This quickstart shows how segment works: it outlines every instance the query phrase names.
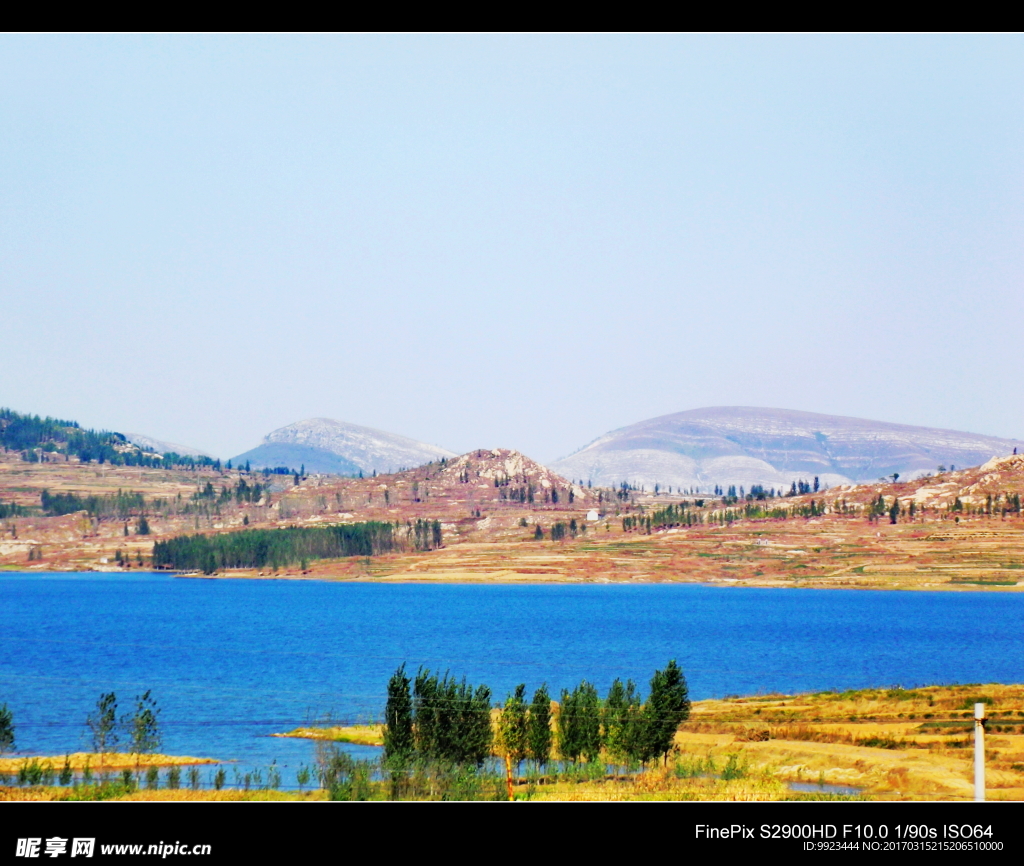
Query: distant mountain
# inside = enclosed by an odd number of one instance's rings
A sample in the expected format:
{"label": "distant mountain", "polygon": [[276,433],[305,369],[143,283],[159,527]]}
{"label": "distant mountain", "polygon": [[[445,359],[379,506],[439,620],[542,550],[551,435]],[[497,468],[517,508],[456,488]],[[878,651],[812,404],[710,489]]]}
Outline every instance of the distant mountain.
{"label": "distant mountain", "polygon": [[201,457],[213,457],[208,453],[192,447],[155,439],[142,434],[124,433],[124,437],[130,442],[146,451],[159,454],[174,453],[184,456]]}
{"label": "distant mountain", "polygon": [[572,455],[550,465],[566,478],[590,480],[604,487],[627,482],[652,488],[654,484],[706,491],[717,485],[788,487],[795,480],[817,477],[826,485],[876,480],[897,472],[907,480],[935,471],[939,465],[974,466],[1023,446],[1024,442],[968,433],[788,410],[742,407],[713,407],[686,411],[651,419],[608,433]]}
{"label": "distant mountain", "polygon": [[453,452],[391,433],[325,418],[316,418],[298,422],[276,430],[266,436],[262,444],[231,459],[237,466],[249,462],[253,468],[286,466],[297,469],[303,464],[308,472],[349,475],[393,472],[456,456]]}

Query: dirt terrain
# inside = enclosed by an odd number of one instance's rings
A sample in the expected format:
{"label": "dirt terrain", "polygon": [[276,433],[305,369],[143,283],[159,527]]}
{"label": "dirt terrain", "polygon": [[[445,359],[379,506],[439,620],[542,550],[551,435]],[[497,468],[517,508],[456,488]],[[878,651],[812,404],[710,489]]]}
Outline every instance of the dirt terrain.
{"label": "dirt terrain", "polygon": [[[1024,456],[1008,456],[978,467],[905,483],[877,483],[764,500],[699,496],[591,488],[562,478],[513,450],[483,450],[405,472],[360,479],[318,476],[267,475],[230,470],[162,470],[75,463],[25,463],[14,453],[0,454],[0,505],[20,505],[30,512],[0,521],[0,567],[47,570],[127,570],[147,567],[154,541],[177,535],[377,520],[440,520],[444,547],[433,551],[312,562],[307,569],[228,571],[217,576],[394,581],[679,581],[734,585],[1019,591],[1024,584],[1024,526],[1019,509],[1024,487]],[[44,517],[39,507],[42,491],[106,497],[129,491],[144,495],[144,507],[117,514],[80,512]],[[150,533],[139,534],[144,516]],[[665,519],[668,505],[680,510]]]}

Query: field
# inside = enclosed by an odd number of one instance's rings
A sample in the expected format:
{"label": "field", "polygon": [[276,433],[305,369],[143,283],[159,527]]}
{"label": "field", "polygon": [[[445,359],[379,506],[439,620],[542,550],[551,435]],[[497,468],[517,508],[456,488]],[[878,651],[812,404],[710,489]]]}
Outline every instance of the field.
{"label": "field", "polygon": [[[588,777],[584,766],[570,779],[547,776],[517,783],[518,792],[539,799],[698,799],[761,800],[846,797],[886,800],[968,800],[973,798],[973,706],[977,701],[987,704],[986,781],[988,800],[1024,800],[1024,685],[991,684],[821,693],[795,696],[771,695],[694,702],[690,720],[676,733],[675,750],[663,766],[650,768],[636,777],[629,775]],[[288,735],[376,745],[382,743],[380,727],[363,726],[356,728],[299,729]]]}
{"label": "field", "polygon": [[[583,763],[537,772],[525,767],[512,788],[516,799],[557,800],[790,800],[794,799],[973,800],[973,703],[987,704],[986,765],[987,799],[1024,801],[1024,686],[991,684],[821,693],[795,696],[765,695],[695,702],[690,719],[681,726],[666,762],[638,771]],[[186,783],[168,790],[165,777],[156,789],[145,788],[135,755],[118,762],[107,755],[106,768],[136,770],[136,791],[107,788],[108,799],[325,799],[326,792],[313,784],[306,790],[281,790],[261,778],[238,787],[190,789]],[[323,741],[381,744],[379,726],[305,728],[285,734]],[[63,799],[89,796],[89,787],[21,786],[0,787],[0,799]],[[479,780],[472,793],[487,798],[507,798],[502,774]],[[141,766],[200,763],[196,758],[143,757]],[[377,800],[389,797],[386,782],[369,781],[365,794]],[[100,756],[74,755],[73,765],[79,770],[88,758],[93,768],[101,766]],[[6,759],[0,768],[9,773],[26,759]],[[59,768],[64,757],[46,759]]]}

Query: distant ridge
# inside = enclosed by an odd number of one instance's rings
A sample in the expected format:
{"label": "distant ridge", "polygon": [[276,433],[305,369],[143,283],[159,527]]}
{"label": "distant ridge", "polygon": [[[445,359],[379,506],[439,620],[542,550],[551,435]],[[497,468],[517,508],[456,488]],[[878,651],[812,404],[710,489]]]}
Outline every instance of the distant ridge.
{"label": "distant ridge", "polygon": [[568,478],[589,480],[606,487],[625,482],[650,487],[656,485],[709,490],[716,485],[787,487],[795,480],[818,476],[824,485],[871,481],[898,472],[905,480],[936,471],[938,465],[975,466],[1024,446],[1024,442],[963,432],[780,409],[744,407],[714,407],[684,411],[644,421],[607,433],[577,452],[550,465]]}
{"label": "distant ridge", "polygon": [[348,475],[379,473],[386,474],[456,456],[453,452],[392,433],[326,418],[315,418],[298,422],[278,429],[267,435],[259,446],[231,459],[237,466],[249,462],[253,468],[287,466],[296,469],[304,465],[307,472]]}
{"label": "distant ridge", "polygon": [[124,433],[125,438],[133,444],[147,451],[159,454],[174,453],[184,456],[201,457],[213,457],[209,453],[192,447],[159,440],[142,434],[130,433]]}

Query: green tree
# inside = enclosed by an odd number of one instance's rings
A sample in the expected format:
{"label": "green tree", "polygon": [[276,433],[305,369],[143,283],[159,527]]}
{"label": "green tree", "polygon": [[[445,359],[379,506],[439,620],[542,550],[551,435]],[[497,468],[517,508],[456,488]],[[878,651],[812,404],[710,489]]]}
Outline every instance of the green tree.
{"label": "green tree", "polygon": [[602,743],[601,736],[601,704],[597,689],[591,684],[584,681],[581,685],[580,713],[582,754],[588,762],[596,761],[600,753]]}
{"label": "green tree", "polygon": [[[475,764],[479,767],[488,758],[492,751],[493,732],[491,722],[491,689],[485,685],[481,685],[472,691],[466,707],[463,711],[463,723],[465,732],[460,738],[460,753],[459,762]],[[471,691],[471,686],[465,686],[467,694]]]}
{"label": "green tree", "polygon": [[15,742],[15,729],[13,721],[13,714],[5,702],[0,708],[0,755],[6,752],[14,750]]}
{"label": "green tree", "polygon": [[563,758],[576,762],[582,757],[589,761],[595,761],[601,748],[601,721],[600,702],[596,688],[584,679],[571,693],[563,689],[561,705],[558,718],[559,738],[559,750]]}
{"label": "green tree", "polygon": [[386,759],[403,761],[411,757],[415,747],[413,727],[412,702],[410,691],[410,679],[405,672],[405,663],[394,672],[388,683],[383,735],[384,755]]}
{"label": "green tree", "polygon": [[115,692],[101,694],[97,703],[95,711],[88,716],[86,723],[91,733],[92,745],[93,752],[101,754],[115,750],[118,741],[117,720],[117,702]]}
{"label": "green tree", "polygon": [[634,682],[630,680],[624,685],[620,679],[616,679],[608,693],[603,712],[603,741],[610,754],[618,760],[630,760],[635,758],[636,716],[641,704],[641,700]]}
{"label": "green tree", "polygon": [[551,699],[545,684],[535,691],[530,707],[527,726],[527,748],[529,757],[542,767],[550,761],[553,739],[551,727]]}
{"label": "green tree", "polygon": [[136,697],[136,708],[133,715],[124,717],[123,722],[126,728],[131,747],[130,751],[134,754],[142,754],[155,752],[159,749],[161,742],[158,724],[158,717],[161,711],[151,696],[151,691],[147,690],[144,694]]}
{"label": "green tree", "polygon": [[416,749],[423,757],[430,758],[438,757],[437,750],[438,712],[440,708],[438,677],[427,669],[419,668],[413,683],[414,717],[414,740]]}
{"label": "green tree", "polygon": [[144,515],[139,518],[137,529],[137,535],[149,535],[151,531],[147,518]]}
{"label": "green tree", "polygon": [[447,674],[441,679],[421,667],[413,683],[414,737],[417,750],[424,758],[457,764],[481,764],[490,754],[493,733],[490,718],[490,688],[482,685],[474,689],[464,678],[460,682]]}
{"label": "green tree", "polygon": [[499,744],[503,751],[509,758],[513,767],[517,767],[526,756],[528,749],[528,719],[527,706],[525,700],[525,684],[519,684],[512,695],[508,696],[501,714],[498,727],[499,739]]}
{"label": "green tree", "polygon": [[651,681],[650,695],[643,709],[643,733],[638,751],[640,760],[645,763],[650,759],[665,756],[671,748],[679,725],[689,717],[690,707],[687,684],[682,672],[674,660],[670,660],[665,670],[656,671]]}

